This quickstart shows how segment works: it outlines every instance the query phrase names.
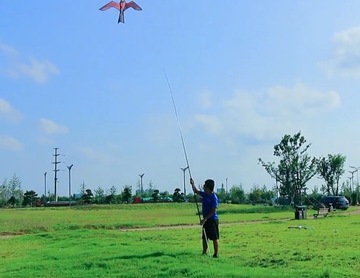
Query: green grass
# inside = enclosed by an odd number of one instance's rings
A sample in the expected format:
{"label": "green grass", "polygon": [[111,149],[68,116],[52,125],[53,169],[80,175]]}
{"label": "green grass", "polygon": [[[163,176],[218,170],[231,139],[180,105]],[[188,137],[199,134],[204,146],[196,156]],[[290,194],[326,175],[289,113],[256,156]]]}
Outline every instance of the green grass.
{"label": "green grass", "polygon": [[[359,277],[360,267],[359,235],[360,223],[360,214],[354,213],[357,208],[351,208],[348,212],[337,211],[325,218],[312,220],[312,211],[308,209],[308,220],[294,220],[294,214],[292,210],[263,206],[221,205],[219,212],[221,221],[220,259],[215,259],[201,255],[201,228],[196,224],[198,220],[195,204],[142,204],[138,205],[99,206],[64,208],[8,209],[0,210],[0,277],[188,277]],[[126,230],[122,228],[149,228],[150,229]],[[307,229],[288,229],[300,225]],[[168,229],[166,226],[189,225]],[[163,229],[153,229],[162,225]]]}

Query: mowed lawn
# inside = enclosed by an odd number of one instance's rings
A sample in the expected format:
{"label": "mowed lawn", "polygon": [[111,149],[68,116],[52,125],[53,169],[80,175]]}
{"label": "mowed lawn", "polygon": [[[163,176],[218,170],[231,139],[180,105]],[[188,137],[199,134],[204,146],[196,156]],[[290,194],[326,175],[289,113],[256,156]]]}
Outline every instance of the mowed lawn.
{"label": "mowed lawn", "polygon": [[294,213],[291,209],[262,206],[221,204],[219,211],[221,221],[220,258],[216,259],[201,254],[201,228],[198,223],[195,204],[185,203],[181,204],[170,203],[166,204],[149,204],[55,208],[4,209],[0,211],[0,277],[360,277],[360,255],[359,246],[360,212],[356,206],[346,211],[335,211],[325,218],[313,219],[313,210],[307,210],[308,217],[304,220],[294,220]]}

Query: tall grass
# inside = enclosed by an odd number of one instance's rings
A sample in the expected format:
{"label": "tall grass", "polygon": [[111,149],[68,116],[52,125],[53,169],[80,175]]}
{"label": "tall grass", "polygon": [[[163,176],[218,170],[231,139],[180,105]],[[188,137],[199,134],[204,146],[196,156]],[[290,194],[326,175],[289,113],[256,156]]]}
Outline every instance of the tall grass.
{"label": "tall grass", "polygon": [[[221,205],[220,211],[221,223],[220,259],[214,259],[201,254],[201,229],[197,224],[196,209],[193,204],[142,204],[121,206],[98,206],[50,209],[12,209],[0,211],[0,234],[9,236],[0,236],[0,277],[177,277],[359,277],[360,265],[360,251],[356,248],[359,242],[360,214],[345,212],[335,212],[326,218],[313,220],[309,213],[307,220],[294,220],[294,211],[272,207],[252,206]],[[149,229],[122,229],[136,227]],[[162,225],[163,229],[154,229]],[[302,229],[288,227],[302,227]],[[174,226],[170,229],[165,227]]]}

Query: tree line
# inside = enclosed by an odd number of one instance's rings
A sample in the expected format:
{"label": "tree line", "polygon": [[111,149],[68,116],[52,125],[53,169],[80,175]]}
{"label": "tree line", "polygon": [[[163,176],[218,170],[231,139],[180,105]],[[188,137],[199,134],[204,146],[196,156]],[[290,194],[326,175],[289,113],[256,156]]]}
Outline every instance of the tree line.
{"label": "tree line", "polygon": [[[149,202],[153,203],[164,202],[195,202],[195,197],[192,193],[185,195],[180,188],[175,188],[173,194],[166,191],[161,192],[152,186],[147,189],[141,194],[139,192],[133,193],[132,186],[125,185],[119,193],[115,185],[108,190],[105,190],[100,187],[94,190],[88,189],[84,183],[80,185],[80,194],[74,194],[71,198],[63,196],[58,196],[58,205],[69,205],[70,200],[74,204],[109,204],[138,203]],[[249,192],[246,192],[242,184],[232,186],[229,191],[226,191],[223,185],[218,191],[217,194],[221,203],[243,204],[265,204],[267,205],[282,204],[277,197],[278,190],[276,185],[269,189],[265,185],[261,186],[255,185],[251,188]],[[4,181],[0,188],[0,207],[28,207],[41,206],[45,205],[49,202],[54,205],[55,196],[51,195],[39,197],[37,193],[33,190],[25,191],[21,190],[21,180],[15,175],[9,182]],[[326,188],[322,187],[323,191],[319,191],[319,188],[315,187],[307,196],[303,201],[304,204],[311,205],[321,200],[322,196],[326,194]],[[286,204],[290,204],[289,200]]]}
{"label": "tree line", "polygon": [[[114,185],[108,191],[100,187],[93,190],[86,187],[85,183],[80,184],[80,194],[73,194],[70,199],[68,196],[58,196],[58,204],[64,204],[71,201],[80,204],[113,204],[134,203],[151,202],[155,203],[160,202],[195,202],[195,197],[193,193],[185,195],[177,186],[172,193],[165,191],[159,191],[150,183],[148,188],[141,192],[138,191],[133,193],[131,185],[125,185],[120,192]],[[14,174],[13,178],[7,182],[6,178],[0,186],[0,207],[25,207],[30,206],[30,207],[46,205],[49,202],[55,205],[55,196],[51,194],[39,196],[34,190],[23,191],[21,188],[21,179]],[[271,189],[267,189],[265,185],[263,187],[255,186],[251,189],[250,193],[246,193],[242,185],[234,185],[227,193],[223,187],[217,192],[220,202],[224,202],[237,204],[250,202],[253,203],[264,203],[269,202],[271,198],[275,196],[275,192]]]}
{"label": "tree line", "polygon": [[[274,155],[278,161],[272,162],[265,162],[262,158],[258,159],[259,163],[275,181],[275,185],[269,189],[265,186],[254,185],[250,192],[246,193],[241,185],[235,185],[227,192],[223,185],[217,193],[221,202],[240,204],[245,203],[261,203],[272,204],[281,197],[287,199],[289,204],[311,204],[320,200],[323,195],[345,195],[353,205],[358,203],[359,185],[354,185],[348,182],[340,184],[340,178],[345,172],[345,166],[346,156],[339,154],[329,154],[324,157],[315,158],[309,155],[308,151],[311,145],[306,143],[305,137],[299,132],[292,136],[284,135],[279,144],[274,145]],[[108,190],[99,187],[94,190],[88,189],[84,182],[80,186],[80,194],[75,194],[71,197],[58,197],[59,202],[73,201],[82,204],[112,204],[142,202],[166,202],[170,201],[177,202],[194,201],[193,193],[185,195],[177,186],[172,194],[166,191],[161,192],[153,186],[150,181],[149,188],[141,192],[133,193],[131,185],[125,185],[120,192],[114,185]],[[0,186],[0,207],[9,206],[32,206],[43,205],[55,199],[50,193],[46,196],[39,197],[37,193],[32,190],[24,192],[21,188],[21,179],[15,175],[9,181],[6,178]],[[315,186],[311,193],[307,192],[307,183],[316,176],[325,182],[319,187]]]}

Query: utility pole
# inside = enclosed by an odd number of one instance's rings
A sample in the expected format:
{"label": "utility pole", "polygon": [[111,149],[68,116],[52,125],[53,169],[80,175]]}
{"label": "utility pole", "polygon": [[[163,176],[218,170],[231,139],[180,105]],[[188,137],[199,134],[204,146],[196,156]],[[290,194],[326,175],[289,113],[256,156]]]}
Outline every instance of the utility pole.
{"label": "utility pole", "polygon": [[46,189],[47,191],[46,184],[46,178],[47,172],[45,172],[44,175],[44,196],[46,199]]}
{"label": "utility pole", "polygon": [[58,150],[60,148],[54,148],[54,163],[53,161],[54,167],[54,191],[55,199],[56,203],[58,201],[57,190],[57,183],[58,179],[57,177],[57,173],[59,170],[57,167],[57,166],[60,162],[58,160],[58,155],[59,157]]}
{"label": "utility pole", "polygon": [[185,177],[185,173],[186,171],[189,167],[188,166],[184,168],[180,168],[183,172],[183,185],[185,200],[186,198],[186,188]]}

